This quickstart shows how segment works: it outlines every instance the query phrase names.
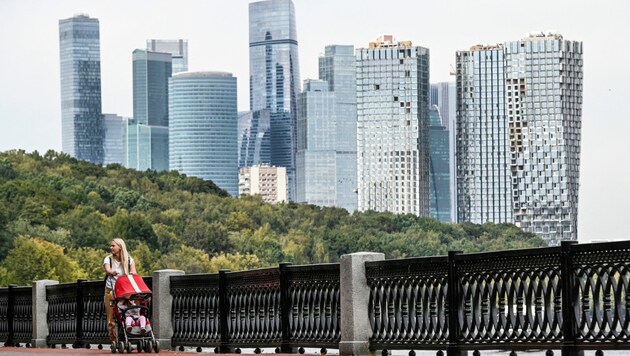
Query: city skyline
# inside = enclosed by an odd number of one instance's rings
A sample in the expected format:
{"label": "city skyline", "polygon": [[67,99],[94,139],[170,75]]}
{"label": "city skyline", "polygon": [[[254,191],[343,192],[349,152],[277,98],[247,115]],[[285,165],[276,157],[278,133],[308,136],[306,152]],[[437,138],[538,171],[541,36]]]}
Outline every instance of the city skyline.
{"label": "city skyline", "polygon": [[[375,2],[349,1],[341,3],[326,1],[311,2],[295,0],[302,79],[317,79],[317,58],[327,44],[347,44],[359,47],[381,34],[394,34],[397,40],[409,40],[431,49],[431,83],[455,80],[448,75],[449,66],[455,64],[455,50],[464,50],[477,43],[500,43],[518,38],[531,31],[555,29],[567,38],[583,42],[585,47],[584,70],[584,100],[579,211],[580,241],[624,238],[623,223],[630,194],[626,152],[629,146],[623,135],[630,127],[627,121],[629,109],[622,100],[630,95],[624,84],[627,75],[614,60],[627,57],[629,49],[609,44],[622,42],[626,34],[623,15],[630,11],[630,5],[618,0],[601,4],[561,1],[549,4],[538,1],[511,5],[509,10],[494,0],[475,5],[464,2],[448,2],[436,4],[417,4],[410,1],[393,1],[384,7]],[[130,4],[116,1],[110,3],[63,1],[53,4],[37,1],[9,1],[0,3],[0,44],[13,55],[1,58],[0,109],[0,151],[19,148],[29,151],[61,150],[61,132],[57,21],[83,11],[100,21],[103,112],[129,117],[132,105],[130,52],[152,38],[185,38],[189,40],[189,63],[192,70],[215,70],[232,72],[239,80],[238,107],[246,110],[248,105],[247,2],[211,3],[191,2],[181,9],[175,9],[166,2],[135,2]],[[476,21],[473,26],[465,21],[483,15],[493,21]],[[167,14],[182,19],[166,22],[159,19]],[[436,16],[427,16],[418,21],[416,16],[419,10]],[[208,19],[209,14],[216,8],[221,10],[216,18]],[[217,56],[215,48],[225,48],[224,56]],[[361,21],[370,16],[380,21]],[[220,32],[220,28],[228,28],[231,32]],[[405,7],[416,11],[399,11]],[[393,15],[389,21],[385,14]]]}

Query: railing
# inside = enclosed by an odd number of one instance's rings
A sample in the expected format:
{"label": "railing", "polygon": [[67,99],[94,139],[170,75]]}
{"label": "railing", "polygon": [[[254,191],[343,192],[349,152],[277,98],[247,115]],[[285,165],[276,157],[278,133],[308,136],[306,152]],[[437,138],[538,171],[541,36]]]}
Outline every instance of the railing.
{"label": "railing", "polygon": [[[339,348],[343,342],[357,340],[344,338],[341,325],[343,312],[351,310],[364,312],[369,323],[362,330],[372,330],[364,341],[370,350],[437,350],[438,354],[458,355],[468,350],[488,350],[562,349],[562,355],[576,355],[582,350],[630,349],[630,241],[612,243],[579,245],[571,243],[556,247],[471,254],[452,252],[447,256],[365,262],[365,280],[345,287],[340,283],[340,275],[350,275],[338,264],[295,266],[285,262],[278,267],[236,272],[224,270],[213,274],[171,275],[160,288],[172,297],[172,305],[149,314],[169,323],[170,346],[214,347],[217,352],[233,352],[242,347],[255,348],[271,347],[283,352],[295,352],[297,348]],[[104,282],[79,280],[75,283],[54,284],[45,286],[45,298],[48,303],[46,345],[71,345],[77,347],[107,343],[106,315],[103,303]],[[12,286],[0,289],[0,341],[10,346],[30,343],[33,332],[34,289]],[[366,288],[367,301],[341,300],[341,292],[356,287]],[[152,278],[145,278],[146,283],[152,288]]]}
{"label": "railing", "polygon": [[587,349],[605,350],[630,347],[630,242],[579,245],[564,242],[562,247],[557,247],[473,254],[450,253],[448,257],[438,257],[366,262],[367,281],[371,291],[370,296],[369,314],[373,332],[370,341],[370,349],[447,349],[453,356],[462,350],[498,349],[502,350],[561,349],[568,354]]}
{"label": "railing", "polygon": [[217,351],[226,352],[242,347],[254,348],[273,347],[286,351],[299,347],[336,347],[340,338],[339,283],[339,264],[331,264],[304,266],[294,266],[284,263],[278,268],[270,268],[239,272],[221,271],[216,274],[184,275],[171,277],[170,287],[173,298],[173,329],[172,346],[182,346],[215,347]]}

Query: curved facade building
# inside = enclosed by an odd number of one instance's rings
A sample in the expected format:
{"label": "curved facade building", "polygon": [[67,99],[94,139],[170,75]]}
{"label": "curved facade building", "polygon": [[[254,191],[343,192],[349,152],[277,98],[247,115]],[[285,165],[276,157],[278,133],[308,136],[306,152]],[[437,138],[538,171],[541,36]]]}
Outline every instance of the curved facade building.
{"label": "curved facade building", "polygon": [[249,4],[249,38],[250,60],[250,108],[252,112],[265,109],[270,110],[270,141],[271,147],[270,162],[254,162],[255,164],[262,163],[269,163],[273,165],[287,168],[289,191],[289,200],[295,200],[295,158],[297,135],[296,131],[297,121],[297,96],[300,89],[300,82],[297,39],[294,3],[290,0],[268,0]]}
{"label": "curved facade building", "polygon": [[237,80],[231,73],[217,72],[183,72],[173,76],[169,83],[169,111],[170,115],[169,126],[169,168],[188,175],[210,180],[235,197],[238,193],[237,98]]}

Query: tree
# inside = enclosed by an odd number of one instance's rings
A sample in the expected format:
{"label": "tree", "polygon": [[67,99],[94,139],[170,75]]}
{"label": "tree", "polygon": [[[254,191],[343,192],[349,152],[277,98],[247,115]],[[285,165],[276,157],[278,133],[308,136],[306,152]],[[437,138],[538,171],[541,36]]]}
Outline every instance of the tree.
{"label": "tree", "polygon": [[81,269],[76,261],[65,255],[62,247],[56,244],[39,239],[20,236],[15,241],[15,247],[9,253],[6,259],[2,262],[1,267],[5,268],[7,272],[7,283],[13,283],[21,285],[31,284],[33,281],[45,279],[57,280],[61,282],[69,282],[74,281],[85,274]]}

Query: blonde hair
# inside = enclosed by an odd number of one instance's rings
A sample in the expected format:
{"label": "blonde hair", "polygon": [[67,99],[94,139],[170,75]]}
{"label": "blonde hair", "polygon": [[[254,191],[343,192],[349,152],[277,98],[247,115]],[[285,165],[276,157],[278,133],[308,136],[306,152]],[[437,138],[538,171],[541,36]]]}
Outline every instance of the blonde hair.
{"label": "blonde hair", "polygon": [[[122,266],[125,275],[129,275],[130,274],[129,265],[129,255],[124,240],[120,238],[114,238],[112,241],[121,248],[120,255],[120,262]],[[112,253],[112,258],[116,259],[115,258],[115,257]]]}

